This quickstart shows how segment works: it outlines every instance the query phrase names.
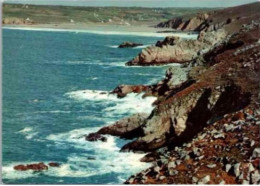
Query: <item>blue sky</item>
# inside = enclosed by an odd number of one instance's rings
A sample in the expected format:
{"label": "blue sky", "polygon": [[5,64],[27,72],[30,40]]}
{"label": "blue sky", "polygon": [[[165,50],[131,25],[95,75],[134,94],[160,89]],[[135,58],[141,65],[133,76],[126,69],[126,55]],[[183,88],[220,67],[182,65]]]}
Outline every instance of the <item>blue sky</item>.
{"label": "blue sky", "polygon": [[152,7],[228,7],[233,6],[250,3],[258,1],[259,0],[4,0],[4,2],[11,3],[35,4],[50,5],[62,5],[83,6],[131,6]]}

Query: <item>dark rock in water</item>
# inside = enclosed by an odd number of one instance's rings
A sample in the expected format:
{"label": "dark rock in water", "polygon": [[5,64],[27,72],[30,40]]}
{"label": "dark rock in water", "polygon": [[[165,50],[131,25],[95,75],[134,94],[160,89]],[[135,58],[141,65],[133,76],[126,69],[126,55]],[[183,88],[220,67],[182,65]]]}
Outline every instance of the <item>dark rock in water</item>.
{"label": "dark rock in water", "polygon": [[130,42],[125,42],[121,44],[117,47],[120,48],[131,48],[139,46],[143,46],[143,44]]}
{"label": "dark rock in water", "polygon": [[148,116],[148,114],[142,113],[137,113],[139,114],[135,114],[127,118],[122,119],[118,121],[112,125],[106,126],[100,129],[97,133],[100,134],[109,134],[114,136],[118,136],[124,138],[134,138],[134,137],[142,135],[140,132],[142,131],[141,128],[142,125]]}
{"label": "dark rock in water", "polygon": [[94,157],[87,157],[88,160],[96,160],[96,158]]}
{"label": "dark rock in water", "polygon": [[96,133],[92,133],[88,134],[85,138],[85,140],[90,141],[99,141],[106,142],[107,140],[108,139],[100,134]]}
{"label": "dark rock in water", "polygon": [[54,162],[50,162],[48,165],[51,167],[59,167],[61,165],[58,163]]}
{"label": "dark rock in water", "polygon": [[140,93],[149,89],[149,87],[148,86],[140,85],[120,85],[114,89],[111,93],[112,94],[117,94],[117,95],[118,98],[122,98],[126,96],[127,94],[132,93]]}
{"label": "dark rock in water", "polygon": [[16,170],[21,171],[25,171],[30,170],[39,171],[48,170],[48,166],[41,162],[37,164],[34,164],[20,165],[14,166],[15,171]]}

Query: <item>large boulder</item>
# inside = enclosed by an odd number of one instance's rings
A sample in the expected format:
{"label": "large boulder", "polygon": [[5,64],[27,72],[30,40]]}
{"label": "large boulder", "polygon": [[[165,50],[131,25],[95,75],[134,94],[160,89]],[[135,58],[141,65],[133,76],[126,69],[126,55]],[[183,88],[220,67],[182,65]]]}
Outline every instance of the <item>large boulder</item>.
{"label": "large boulder", "polygon": [[97,133],[100,134],[107,134],[124,138],[134,138],[134,137],[142,135],[140,129],[145,120],[147,119],[148,115],[149,114],[143,113],[138,113],[126,118],[122,119],[111,125],[101,128]]}
{"label": "large boulder", "polygon": [[91,133],[89,134],[85,137],[86,142],[87,141],[91,141],[91,142],[95,141],[99,141],[106,142],[107,140],[108,139],[100,134],[96,133]]}

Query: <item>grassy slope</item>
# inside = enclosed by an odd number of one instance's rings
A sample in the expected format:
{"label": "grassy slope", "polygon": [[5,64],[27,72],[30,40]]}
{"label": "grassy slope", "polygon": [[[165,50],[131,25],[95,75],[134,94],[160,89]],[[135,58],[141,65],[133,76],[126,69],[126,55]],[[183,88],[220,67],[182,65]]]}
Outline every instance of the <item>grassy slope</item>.
{"label": "grassy slope", "polygon": [[64,23],[69,23],[72,18],[76,23],[101,23],[102,21],[105,23],[109,22],[109,18],[115,23],[119,23],[123,18],[123,20],[133,24],[136,23],[143,23],[152,22],[156,23],[167,20],[173,17],[180,16],[190,16],[200,11],[207,11],[204,9],[200,9],[196,8],[192,9],[188,8],[150,8],[128,7],[83,7],[61,6],[50,6],[28,5],[27,6],[19,4],[3,4],[3,19],[8,18],[17,18],[23,20],[29,17],[33,22],[37,24]]}

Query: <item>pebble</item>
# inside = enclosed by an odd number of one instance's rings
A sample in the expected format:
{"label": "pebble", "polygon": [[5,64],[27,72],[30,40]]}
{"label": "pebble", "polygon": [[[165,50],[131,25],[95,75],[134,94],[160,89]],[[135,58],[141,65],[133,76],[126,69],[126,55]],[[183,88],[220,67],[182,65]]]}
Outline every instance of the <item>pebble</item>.
{"label": "pebble", "polygon": [[176,160],[176,164],[179,165],[181,164],[181,160]]}
{"label": "pebble", "polygon": [[175,168],[176,167],[176,163],[174,162],[169,162],[168,165],[168,169]]}
{"label": "pebble", "polygon": [[210,176],[208,175],[206,176],[200,180],[198,184],[205,184],[209,182],[210,180]]}
{"label": "pebble", "polygon": [[197,183],[198,182],[198,178],[194,177],[192,177],[192,183]]}
{"label": "pebble", "polygon": [[223,180],[219,182],[219,185],[225,185],[226,184],[224,180]]}
{"label": "pebble", "polygon": [[209,168],[214,168],[218,165],[214,164],[210,164],[206,166]]}
{"label": "pebble", "polygon": [[155,173],[156,172],[160,172],[160,168],[161,167],[157,166],[155,167],[154,168]]}
{"label": "pebble", "polygon": [[255,170],[253,165],[251,164],[253,163],[249,163],[249,171],[248,169],[249,173]]}
{"label": "pebble", "polygon": [[249,181],[247,180],[243,180],[242,183],[244,185],[249,185]]}
{"label": "pebble", "polygon": [[159,179],[162,180],[166,178],[165,176],[160,176]]}
{"label": "pebble", "polygon": [[228,172],[230,171],[228,170],[230,170],[232,166],[230,164],[226,164],[225,167],[225,171]]}
{"label": "pebble", "polygon": [[238,163],[234,165],[234,172],[236,177],[238,177],[240,174],[240,168],[239,170],[240,166],[240,163]]}
{"label": "pebble", "polygon": [[178,174],[178,171],[176,170],[170,170],[169,173],[170,176],[173,176]]}
{"label": "pebble", "polygon": [[260,148],[255,148],[253,152],[253,153],[252,157],[255,158],[260,158]]}
{"label": "pebble", "polygon": [[198,159],[201,160],[206,156],[203,155],[201,156],[199,156]]}
{"label": "pebble", "polygon": [[251,174],[251,179],[253,184],[259,184],[260,179],[260,175],[258,171],[256,171]]}

